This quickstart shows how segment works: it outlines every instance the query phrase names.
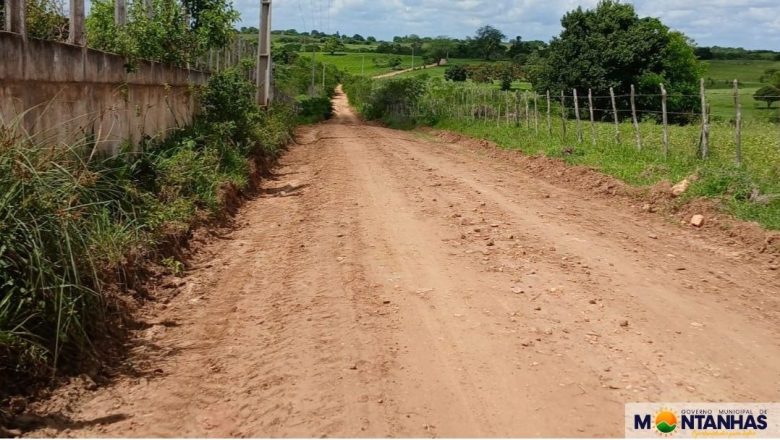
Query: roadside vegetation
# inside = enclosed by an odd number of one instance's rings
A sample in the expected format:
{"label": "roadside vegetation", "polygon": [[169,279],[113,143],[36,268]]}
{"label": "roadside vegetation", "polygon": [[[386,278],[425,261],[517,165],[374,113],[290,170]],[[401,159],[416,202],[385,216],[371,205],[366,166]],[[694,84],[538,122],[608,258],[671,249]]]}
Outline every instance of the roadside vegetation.
{"label": "roadside vegetation", "polygon": [[[249,80],[255,60],[248,57],[234,66],[213,73],[205,86],[192,88],[201,110],[191,125],[172,130],[163,138],[149,138],[138,145],[126,144],[116,156],[105,156],[91,136],[68,145],[56,144],[43,133],[27,133],[20,122],[24,114],[11,121],[0,121],[0,405],[7,397],[65,374],[96,370],[113,346],[109,341],[122,336],[133,319],[130,304],[146,299],[144,285],[148,264],[157,264],[175,274],[183,268],[179,250],[196,228],[223,220],[245,194],[252,190],[254,180],[280,155],[296,124],[321,121],[331,115],[330,97],[340,80],[340,71],[328,66],[314,65],[319,75],[314,88],[311,84],[311,63],[299,58],[276,60],[275,103],[267,109],[256,106],[254,84]],[[184,66],[210,47],[226,44],[236,16],[226,2],[191,3],[189,26],[177,0],[154,0],[154,20],[136,10],[137,23],[118,32],[108,20],[110,2],[94,3],[88,26],[88,40],[98,47],[123,53],[130,60],[147,58]],[[175,27],[181,34],[160,32]]]}

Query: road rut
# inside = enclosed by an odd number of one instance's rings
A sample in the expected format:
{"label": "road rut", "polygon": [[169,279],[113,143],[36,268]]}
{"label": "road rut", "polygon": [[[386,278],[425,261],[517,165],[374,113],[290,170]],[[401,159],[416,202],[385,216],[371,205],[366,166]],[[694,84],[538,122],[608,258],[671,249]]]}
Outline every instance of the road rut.
{"label": "road rut", "polygon": [[162,437],[167,436],[416,436],[623,436],[623,403],[642,401],[780,401],[779,273],[742,260],[733,251],[656,215],[638,215],[609,200],[551,184],[456,143],[447,143],[421,133],[396,131],[360,122],[339,93],[334,120],[303,129],[258,198],[248,202],[236,218],[241,227],[202,251],[179,294],[153,321],[135,355],[152,361],[158,374],[141,378],[123,377],[73,403],[68,416],[81,424],[41,435]]}

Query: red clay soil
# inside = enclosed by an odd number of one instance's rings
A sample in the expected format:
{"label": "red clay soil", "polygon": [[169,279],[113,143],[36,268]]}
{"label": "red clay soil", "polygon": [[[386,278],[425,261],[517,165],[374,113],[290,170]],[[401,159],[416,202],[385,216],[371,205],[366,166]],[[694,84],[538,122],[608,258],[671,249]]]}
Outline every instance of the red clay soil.
{"label": "red clay soil", "polygon": [[624,403],[642,401],[780,401],[780,274],[776,257],[710,223],[700,230],[643,209],[645,196],[591,170],[566,167],[549,159],[527,158],[472,141],[390,129],[362,124],[339,94],[333,121],[300,129],[298,141],[282,159],[275,179],[265,181],[261,195],[239,210],[236,230],[202,248],[184,277],[167,283],[170,300],[148,313],[148,328],[138,331],[135,349],[128,361],[147,373],[137,377],[118,375],[107,385],[88,390],[75,383],[32,407],[47,425],[29,434],[39,436],[225,437],[242,436],[423,437],[446,436],[623,436]]}

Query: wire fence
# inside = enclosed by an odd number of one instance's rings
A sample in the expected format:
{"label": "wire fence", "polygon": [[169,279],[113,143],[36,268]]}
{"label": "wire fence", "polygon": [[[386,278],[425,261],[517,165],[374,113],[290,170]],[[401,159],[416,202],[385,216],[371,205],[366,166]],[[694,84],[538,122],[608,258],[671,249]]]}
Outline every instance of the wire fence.
{"label": "wire fence", "polygon": [[[733,80],[731,90],[708,91],[702,79],[699,94],[671,94],[660,84],[658,94],[636,93],[633,86],[627,91],[595,94],[590,90],[571,90],[563,92],[501,91],[471,83],[434,85],[417,101],[401,100],[391,105],[390,118],[447,119],[463,124],[491,125],[500,130],[516,130],[516,134],[531,135],[564,148],[603,145],[630,145],[638,151],[652,151],[667,157],[674,154],[693,154],[699,159],[708,159],[713,155],[730,160],[739,167],[746,161],[746,148],[750,160],[765,165],[767,161],[774,163],[777,174],[780,163],[780,109],[759,109],[755,103],[774,98],[746,94],[741,83]],[[696,103],[687,110],[682,110],[670,104],[682,100]]]}

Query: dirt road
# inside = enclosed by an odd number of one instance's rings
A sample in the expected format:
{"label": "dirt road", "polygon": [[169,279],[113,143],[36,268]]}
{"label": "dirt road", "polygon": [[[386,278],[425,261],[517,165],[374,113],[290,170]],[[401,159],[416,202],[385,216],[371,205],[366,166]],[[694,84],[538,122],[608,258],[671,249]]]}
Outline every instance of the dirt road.
{"label": "dirt road", "polygon": [[433,64],[427,65],[420,67],[401,70],[379,75],[372,77],[375,79],[385,79],[394,77],[405,73],[423,69],[429,69],[434,68],[440,65],[435,63]]}
{"label": "dirt road", "polygon": [[706,235],[603,197],[553,185],[459,143],[450,143],[422,134],[390,130],[360,123],[339,95],[335,120],[304,129],[261,196],[247,204],[237,218],[242,227],[205,248],[182,282],[179,295],[153,317],[136,354],[155,374],[138,378],[125,377],[84,397],[66,410],[75,423],[35,434],[82,436],[623,436],[623,403],[641,401],[780,401],[779,275],[764,265],[750,265],[735,248],[715,245]]}

